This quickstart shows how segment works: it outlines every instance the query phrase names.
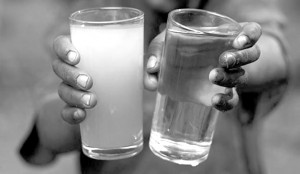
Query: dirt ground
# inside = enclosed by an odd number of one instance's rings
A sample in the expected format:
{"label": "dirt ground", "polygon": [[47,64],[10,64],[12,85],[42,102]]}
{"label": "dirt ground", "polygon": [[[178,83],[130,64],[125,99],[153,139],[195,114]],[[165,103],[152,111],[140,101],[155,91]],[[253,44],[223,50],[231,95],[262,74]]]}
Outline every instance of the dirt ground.
{"label": "dirt ground", "polygon": [[[57,84],[52,82],[57,81],[52,78],[52,71],[50,65],[50,60],[46,44],[42,44],[45,39],[45,31],[50,32],[49,29],[63,6],[56,0],[49,1],[45,0],[0,0],[0,95],[1,99],[0,106],[0,174],[14,174],[18,173],[27,174],[50,174],[67,173],[76,174],[78,168],[76,160],[77,154],[73,153],[61,156],[58,159],[55,163],[44,167],[37,167],[28,165],[19,158],[17,150],[30,128],[33,118],[34,108],[39,102],[39,98],[44,94],[52,91]],[[263,150],[263,155],[267,173],[272,174],[293,174],[300,170],[300,119],[299,115],[300,111],[300,80],[298,80],[300,69],[300,50],[298,47],[300,44],[300,0],[289,0],[279,1],[288,19],[288,26],[286,29],[286,35],[290,45],[291,61],[292,83],[285,98],[278,108],[270,115],[265,124],[262,136]]]}

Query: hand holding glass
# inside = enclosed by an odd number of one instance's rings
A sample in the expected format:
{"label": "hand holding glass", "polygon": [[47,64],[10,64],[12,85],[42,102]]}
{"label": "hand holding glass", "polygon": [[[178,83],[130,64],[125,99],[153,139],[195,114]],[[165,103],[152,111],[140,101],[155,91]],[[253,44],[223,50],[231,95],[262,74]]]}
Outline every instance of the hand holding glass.
{"label": "hand holding glass", "polygon": [[202,10],[190,9],[178,9],[169,13],[166,31],[165,43],[159,76],[157,100],[153,120],[149,146],[154,154],[164,159],[180,164],[195,166],[207,159],[211,144],[217,117],[219,112],[211,106],[211,99],[215,94],[224,92],[225,88],[212,84],[209,80],[209,72],[218,65],[219,56],[225,51],[232,49],[232,42],[241,29],[239,24],[233,20],[225,16],[215,13]]}
{"label": "hand holding glass", "polygon": [[70,17],[71,41],[80,54],[81,59],[78,66],[93,77],[93,84],[92,91],[98,96],[99,100],[96,107],[87,111],[87,119],[80,125],[83,153],[94,159],[109,160],[126,158],[136,154],[142,150],[143,146],[143,109],[143,49],[144,45],[143,40],[143,27],[144,17],[143,12],[133,8],[113,7],[88,9],[75,12]]}

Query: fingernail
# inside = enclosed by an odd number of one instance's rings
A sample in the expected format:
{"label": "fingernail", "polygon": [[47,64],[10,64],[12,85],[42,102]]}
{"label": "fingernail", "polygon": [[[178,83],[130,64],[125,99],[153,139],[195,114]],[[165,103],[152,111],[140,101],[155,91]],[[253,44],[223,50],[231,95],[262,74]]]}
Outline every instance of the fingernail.
{"label": "fingernail", "polygon": [[157,63],[157,58],[155,56],[151,56],[148,61],[147,65],[147,69],[154,69],[156,67]]}
{"label": "fingernail", "polygon": [[88,94],[84,94],[86,95],[83,95],[81,99],[82,99],[82,101],[86,106],[90,106],[90,104],[91,96]]}
{"label": "fingernail", "polygon": [[218,73],[217,73],[216,77],[216,81],[220,82],[221,81],[224,79],[224,74],[220,72]]}
{"label": "fingernail", "polygon": [[224,112],[231,109],[233,108],[227,104],[229,103],[227,103],[225,98],[224,97],[220,95],[217,95],[213,97],[212,100],[211,99],[213,105],[220,111]]}
{"label": "fingernail", "polygon": [[221,72],[216,70],[214,71],[213,69],[209,75],[210,77],[208,78],[215,82],[220,82],[224,79],[224,75],[223,72]]}
{"label": "fingernail", "polygon": [[243,35],[242,35],[238,37],[237,40],[238,48],[242,48],[246,46],[249,42],[249,40],[247,36]]}
{"label": "fingernail", "polygon": [[150,80],[152,84],[156,84],[157,82],[157,78],[153,76],[150,75],[149,77],[149,81]]}
{"label": "fingernail", "polygon": [[233,54],[231,53],[226,53],[225,56],[225,60],[226,68],[228,68],[233,67],[236,63],[236,59],[235,59]]}
{"label": "fingernail", "polygon": [[218,95],[214,95],[216,96],[213,96],[211,100],[212,104],[216,104],[215,105],[220,103],[221,99],[222,98]]}
{"label": "fingernail", "polygon": [[79,111],[75,111],[73,115],[73,119],[76,120],[82,119],[81,118],[82,116]]}
{"label": "fingernail", "polygon": [[67,55],[67,57],[68,61],[73,62],[71,63],[75,62],[78,56],[76,52],[74,51],[69,51]]}
{"label": "fingernail", "polygon": [[89,78],[87,75],[79,75],[76,80],[77,84],[78,85],[82,88],[86,88]]}

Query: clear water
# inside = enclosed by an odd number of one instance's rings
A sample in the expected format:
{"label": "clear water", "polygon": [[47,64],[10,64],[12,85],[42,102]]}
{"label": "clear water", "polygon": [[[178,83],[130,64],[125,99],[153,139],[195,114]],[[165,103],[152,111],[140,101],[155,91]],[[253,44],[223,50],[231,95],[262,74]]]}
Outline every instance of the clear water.
{"label": "clear water", "polygon": [[234,38],[233,36],[227,36],[223,37],[211,35],[192,35],[187,33],[175,32],[169,29],[166,34],[166,41],[164,53],[161,62],[161,66],[159,78],[158,91],[156,106],[153,119],[150,142],[150,147],[155,154],[162,158],[179,164],[183,164],[195,166],[207,158],[217,118],[218,111],[213,108],[211,103],[211,99],[215,94],[224,92],[224,88],[213,84],[209,80],[209,73],[213,68],[218,66],[219,57],[224,51],[232,49],[231,44]]}
{"label": "clear water", "polygon": [[214,108],[190,102],[180,102],[172,99],[165,95],[158,94],[157,99],[157,104],[154,116],[150,140],[150,148],[153,152],[155,154],[164,159],[180,164],[196,166],[207,158],[212,140],[213,135],[218,113]]}
{"label": "clear water", "polygon": [[159,156],[164,159],[167,160],[174,162],[178,164],[196,166],[203,161],[207,159],[210,147],[210,143],[208,142],[199,142],[175,139],[176,140],[172,140],[173,138],[166,136],[165,136],[158,132],[153,131],[151,137],[150,144],[150,148],[154,154]]}
{"label": "clear water", "polygon": [[115,160],[127,158],[131,157],[137,154],[142,151],[143,147],[143,140],[142,137],[138,143],[137,141],[135,145],[119,147],[117,148],[107,148],[107,149],[91,147],[83,143],[82,146],[82,150],[85,155],[91,158],[98,160]]}

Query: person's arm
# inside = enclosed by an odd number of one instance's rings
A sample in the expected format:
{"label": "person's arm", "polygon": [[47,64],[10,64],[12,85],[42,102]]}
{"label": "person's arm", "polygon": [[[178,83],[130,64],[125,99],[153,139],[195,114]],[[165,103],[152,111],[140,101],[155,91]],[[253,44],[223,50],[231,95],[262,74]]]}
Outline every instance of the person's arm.
{"label": "person's arm", "polygon": [[20,154],[24,160],[31,164],[42,165],[47,164],[53,161],[57,154],[68,152],[78,149],[80,149],[81,145],[80,139],[79,126],[77,125],[71,125],[62,120],[60,116],[62,110],[65,105],[63,101],[61,101],[57,95],[53,93],[45,97],[41,102],[38,108],[35,112],[35,119],[31,131],[28,132],[28,134],[20,148]]}
{"label": "person's arm", "polygon": [[248,81],[245,86],[238,88],[239,92],[240,101],[237,109],[236,118],[240,128],[238,132],[242,141],[242,144],[238,150],[242,151],[243,157],[247,163],[247,169],[252,173],[262,173],[263,169],[262,165],[263,163],[260,151],[261,144],[259,135],[262,133],[262,126],[266,120],[265,118],[270,114],[282,99],[286,91],[289,78],[288,65],[288,56],[283,31],[285,24],[285,19],[277,7],[269,1],[257,0],[225,0],[221,1],[217,0],[211,0],[207,7],[208,10],[216,11],[227,15],[240,22],[245,22],[249,21],[259,23],[262,28],[262,35],[257,43],[261,51],[261,55],[259,60],[244,67],[248,74]]}

